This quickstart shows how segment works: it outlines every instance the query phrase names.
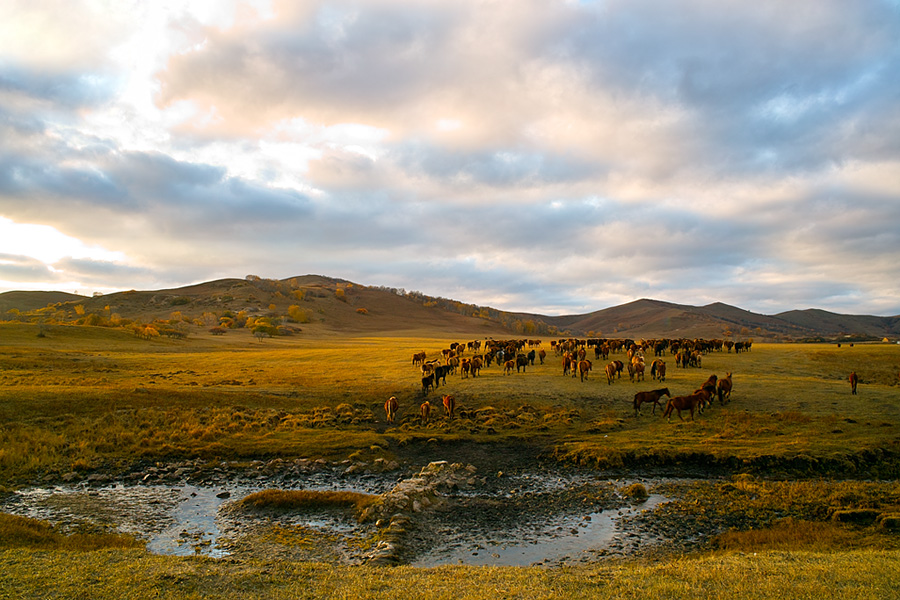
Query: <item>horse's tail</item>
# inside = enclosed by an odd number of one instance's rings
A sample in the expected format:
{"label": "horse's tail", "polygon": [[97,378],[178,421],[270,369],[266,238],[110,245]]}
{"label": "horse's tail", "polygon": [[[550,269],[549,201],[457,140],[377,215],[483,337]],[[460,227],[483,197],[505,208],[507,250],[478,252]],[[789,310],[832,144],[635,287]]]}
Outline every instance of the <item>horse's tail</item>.
{"label": "horse's tail", "polygon": [[717,391],[718,397],[720,404],[724,404],[724,391],[723,387],[718,387]]}

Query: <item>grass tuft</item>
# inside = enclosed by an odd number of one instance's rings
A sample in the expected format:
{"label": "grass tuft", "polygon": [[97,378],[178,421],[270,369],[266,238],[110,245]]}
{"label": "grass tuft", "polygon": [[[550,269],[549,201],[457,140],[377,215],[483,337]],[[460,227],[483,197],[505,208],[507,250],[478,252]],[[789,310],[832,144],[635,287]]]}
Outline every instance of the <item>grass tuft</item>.
{"label": "grass tuft", "polygon": [[0,548],[22,548],[87,551],[116,548],[120,549],[133,548],[143,548],[146,544],[132,536],[113,533],[77,533],[66,535],[58,532],[55,527],[48,522],[6,513],[0,513]]}
{"label": "grass tuft", "polygon": [[353,508],[359,511],[374,503],[379,497],[375,495],[353,492],[339,491],[284,490],[268,489],[248,495],[238,502],[239,506],[244,509],[288,511],[295,510],[318,510],[338,508]]}

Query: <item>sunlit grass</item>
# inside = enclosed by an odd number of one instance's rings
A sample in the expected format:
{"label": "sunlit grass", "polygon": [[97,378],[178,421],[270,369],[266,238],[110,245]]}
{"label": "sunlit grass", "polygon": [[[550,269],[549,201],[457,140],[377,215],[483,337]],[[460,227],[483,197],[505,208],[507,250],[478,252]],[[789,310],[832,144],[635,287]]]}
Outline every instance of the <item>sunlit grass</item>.
{"label": "sunlit grass", "polygon": [[22,547],[36,549],[90,551],[114,548],[144,548],[144,543],[129,535],[106,532],[79,532],[67,534],[61,533],[49,523],[26,517],[0,512],[0,548]]}
{"label": "sunlit grass", "polygon": [[286,561],[241,562],[155,556],[138,551],[106,551],[81,553],[10,550],[0,553],[0,592],[12,597],[107,598],[118,600],[134,598],[322,598],[420,598],[458,600],[479,600],[487,597],[506,598],[639,599],[726,598],[759,599],[827,598],[858,599],[891,598],[900,596],[900,552],[863,549],[839,553],[764,551],[749,554],[740,552],[648,562],[613,562],[563,569],[496,567],[442,567],[433,569],[344,567]]}
{"label": "sunlit grass", "polygon": [[[712,352],[704,357],[702,369],[676,369],[670,356],[667,382],[630,383],[626,378],[607,386],[599,361],[586,382],[562,375],[561,361],[548,350],[547,362],[506,377],[496,365],[482,371],[481,377],[464,379],[454,374],[430,397],[434,409],[429,424],[419,424],[418,408],[423,399],[419,370],[412,365],[412,353],[424,351],[434,359],[455,339],[435,337],[275,338],[261,343],[248,333],[233,332],[226,336],[195,335],[183,340],[140,340],[129,334],[102,328],[56,326],[42,339],[31,326],[3,324],[0,333],[0,484],[47,472],[60,474],[147,459],[273,456],[339,459],[377,443],[387,448],[419,439],[470,440],[474,442],[537,442],[562,459],[599,467],[648,464],[675,464],[701,455],[729,467],[766,457],[806,460],[811,465],[848,467],[862,451],[896,451],[900,422],[897,382],[889,377],[900,368],[900,346],[876,344],[849,346],[756,344],[749,353]],[[690,393],[711,374],[733,372],[734,392],[728,406],[714,405],[693,422],[665,421],[658,416],[633,417],[631,402],[636,391],[668,386],[674,395]],[[401,402],[396,425],[384,423],[383,402],[392,394]],[[442,392],[456,396],[458,418],[448,422],[439,407]],[[860,395],[851,397],[845,375],[852,369],[861,375]]]}

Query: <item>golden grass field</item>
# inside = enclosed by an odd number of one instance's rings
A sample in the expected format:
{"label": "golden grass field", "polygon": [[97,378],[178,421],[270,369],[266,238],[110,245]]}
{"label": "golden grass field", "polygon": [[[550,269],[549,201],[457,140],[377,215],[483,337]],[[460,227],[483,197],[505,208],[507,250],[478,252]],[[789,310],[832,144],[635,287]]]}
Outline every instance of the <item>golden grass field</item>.
{"label": "golden grass field", "polygon": [[[439,461],[442,444],[527,445],[548,456],[593,468],[658,469],[708,465],[730,471],[827,480],[833,478],[883,479],[896,488],[900,451],[900,346],[884,344],[828,345],[754,344],[751,353],[713,353],[704,356],[702,368],[677,369],[669,356],[667,382],[607,383],[599,360],[587,381],[565,376],[546,339],[547,363],[507,376],[495,365],[476,378],[447,377],[447,385],[428,395],[434,406],[429,424],[417,422],[422,395],[419,370],[410,363],[413,352],[425,351],[431,359],[452,341],[465,342],[476,338],[408,333],[401,337],[296,336],[259,340],[243,330],[216,337],[199,331],[183,340],[142,340],[117,329],[53,325],[42,338],[31,324],[0,324],[0,490],[57,479],[67,473],[118,472],[141,460],[233,459],[282,456],[337,460],[378,456],[402,459],[406,450],[426,448]],[[62,542],[50,550],[18,546],[0,551],[0,597],[245,597],[249,598],[398,597],[589,597],[898,598],[899,551],[849,545],[832,536],[834,548],[778,547],[747,539],[709,555],[660,559],[649,564],[626,561],[565,570],[472,568],[411,569],[347,568],[305,564],[249,563],[154,556],[140,550],[71,551]],[[648,405],[636,418],[631,405],[634,392],[667,386],[675,396],[692,392],[712,373],[722,376],[733,372],[734,390],[727,406],[715,405],[691,422],[652,416]],[[459,417],[449,422],[438,409],[442,392],[455,395]],[[386,424],[382,404],[392,394],[401,402],[397,424]],[[852,397],[846,375],[853,369],[861,376],[859,394]]]}

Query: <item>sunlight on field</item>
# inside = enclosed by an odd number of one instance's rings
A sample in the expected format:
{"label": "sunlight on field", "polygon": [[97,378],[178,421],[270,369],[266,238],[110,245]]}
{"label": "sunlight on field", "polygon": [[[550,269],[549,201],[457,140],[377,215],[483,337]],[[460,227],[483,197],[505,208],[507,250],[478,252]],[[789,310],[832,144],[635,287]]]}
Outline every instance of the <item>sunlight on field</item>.
{"label": "sunlight on field", "polygon": [[[184,340],[141,340],[113,329],[55,326],[46,337],[38,337],[32,325],[3,325],[0,340],[0,471],[5,481],[45,472],[60,473],[141,458],[207,457],[266,455],[339,458],[378,442],[385,446],[420,435],[487,441],[537,439],[560,458],[594,466],[617,466],[630,463],[673,464],[697,452],[728,465],[762,456],[805,457],[837,462],[864,450],[890,447],[897,441],[900,416],[896,376],[900,369],[900,346],[871,344],[839,348],[833,345],[758,344],[745,353],[712,352],[703,356],[702,368],[676,368],[670,356],[666,382],[629,382],[626,376],[608,385],[599,360],[585,381],[562,374],[561,362],[545,339],[546,362],[507,375],[495,364],[475,378],[453,374],[429,397],[435,406],[430,424],[418,423],[418,406],[425,398],[412,354],[423,351],[434,359],[455,339],[362,337],[305,339],[300,337],[260,341],[249,335],[224,337],[202,335]],[[631,403],[636,391],[668,386],[673,396],[691,393],[711,374],[723,375],[733,373],[734,389],[731,401],[722,407],[718,402],[693,421],[651,415],[649,406],[636,418]],[[386,425],[382,405],[391,394],[400,400],[399,418],[395,426]],[[459,418],[449,422],[439,411],[440,394],[454,394]],[[861,376],[860,394],[852,396],[845,376],[853,369]]]}

